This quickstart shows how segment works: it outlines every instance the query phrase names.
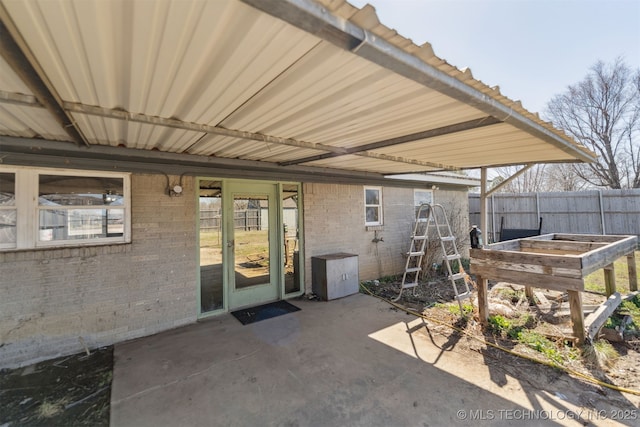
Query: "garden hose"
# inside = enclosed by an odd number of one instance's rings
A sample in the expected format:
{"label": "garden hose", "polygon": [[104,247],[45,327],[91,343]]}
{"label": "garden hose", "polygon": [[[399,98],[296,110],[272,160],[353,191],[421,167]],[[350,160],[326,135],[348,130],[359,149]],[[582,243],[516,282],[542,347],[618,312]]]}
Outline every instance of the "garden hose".
{"label": "garden hose", "polygon": [[414,311],[406,308],[394,302],[374,294],[360,283],[360,287],[369,295],[379,299],[389,304],[398,309],[410,314],[440,325],[445,326],[484,344],[502,351],[514,356],[518,357],[560,370],[571,375],[582,379],[591,383],[617,391],[640,396],[640,391],[626,388],[607,383],[590,376],[563,366],[550,361],[541,360],[534,357],[516,352],[505,348],[472,335],[466,331],[448,323]]}

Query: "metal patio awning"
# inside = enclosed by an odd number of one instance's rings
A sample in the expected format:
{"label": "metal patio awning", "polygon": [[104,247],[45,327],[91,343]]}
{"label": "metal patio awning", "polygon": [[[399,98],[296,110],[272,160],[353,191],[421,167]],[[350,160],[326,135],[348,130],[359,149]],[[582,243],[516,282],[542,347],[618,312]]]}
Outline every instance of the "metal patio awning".
{"label": "metal patio awning", "polygon": [[325,170],[381,175],[465,169],[527,163],[593,161],[594,154],[498,91],[473,78],[470,70],[461,71],[434,55],[429,45],[418,46],[380,23],[372,6],[357,8],[342,0],[171,0],[141,1],[59,0],[0,0],[0,136],[0,152],[15,153],[37,141],[42,149],[48,141],[75,143],[87,153],[101,145],[93,157],[132,153],[139,159],[151,151],[220,159],[302,171]]}

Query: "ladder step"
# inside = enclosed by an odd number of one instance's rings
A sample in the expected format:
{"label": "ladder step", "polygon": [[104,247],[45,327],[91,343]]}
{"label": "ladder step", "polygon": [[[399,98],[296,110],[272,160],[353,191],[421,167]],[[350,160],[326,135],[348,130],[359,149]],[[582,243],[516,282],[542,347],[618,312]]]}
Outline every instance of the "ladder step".
{"label": "ladder step", "polygon": [[458,254],[453,254],[451,255],[447,255],[446,257],[447,261],[459,260],[462,257]]}
{"label": "ladder step", "polygon": [[421,271],[423,269],[420,267],[414,267],[412,268],[408,268],[405,270],[407,274],[408,273],[413,273]]}
{"label": "ladder step", "polygon": [[412,239],[415,240],[426,240],[427,238],[426,234],[425,236],[412,236]]}
{"label": "ladder step", "polygon": [[458,301],[469,298],[473,295],[472,294],[471,292],[464,292],[464,293],[457,295],[456,298]]}
{"label": "ladder step", "polygon": [[441,240],[446,242],[455,241],[455,237],[453,236],[443,236],[441,239]]}
{"label": "ladder step", "polygon": [[451,280],[458,280],[465,279],[465,274],[463,273],[457,273],[450,276]]}
{"label": "ladder step", "polygon": [[416,256],[422,256],[424,255],[424,251],[420,251],[416,252],[410,252],[406,254],[411,257]]}
{"label": "ladder step", "polygon": [[402,289],[412,288],[418,286],[418,283],[416,282],[412,282],[408,283],[404,283],[402,286]]}

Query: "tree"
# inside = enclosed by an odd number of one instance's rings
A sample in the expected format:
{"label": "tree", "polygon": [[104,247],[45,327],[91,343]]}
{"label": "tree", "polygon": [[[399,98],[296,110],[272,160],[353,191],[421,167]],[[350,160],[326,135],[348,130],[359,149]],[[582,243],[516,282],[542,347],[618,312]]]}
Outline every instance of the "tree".
{"label": "tree", "polygon": [[565,93],[554,96],[547,106],[547,113],[554,125],[561,129],[598,155],[597,161],[590,164],[574,164],[573,169],[577,175],[591,185],[616,189],[625,188],[640,188],[640,70],[632,71],[619,57],[612,65],[600,61],[593,65],[584,80],[574,85],[570,85]]}
{"label": "tree", "polygon": [[[547,181],[547,169],[549,165],[543,164],[536,164],[526,171],[511,181],[500,188],[499,192],[521,193],[533,192],[550,191]],[[492,170],[497,175],[492,181],[491,188],[495,187],[516,173],[521,167],[507,166],[509,167],[499,167]]]}
{"label": "tree", "polygon": [[566,163],[555,163],[547,165],[546,172],[546,191],[560,191],[567,192],[584,190],[588,184],[576,174],[574,170],[574,165]]}

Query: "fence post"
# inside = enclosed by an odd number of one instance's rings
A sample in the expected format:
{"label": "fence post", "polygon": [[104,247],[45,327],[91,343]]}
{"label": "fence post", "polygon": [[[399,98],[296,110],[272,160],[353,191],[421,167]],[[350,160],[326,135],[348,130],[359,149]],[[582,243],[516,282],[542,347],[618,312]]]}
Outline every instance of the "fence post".
{"label": "fence post", "polygon": [[[492,194],[491,197],[491,202],[492,222],[492,226],[491,233],[492,239],[491,243],[495,243],[496,242],[495,221],[495,209],[494,198],[494,194]],[[487,231],[487,240],[489,236],[488,230]]]}
{"label": "fence post", "polygon": [[600,210],[601,222],[602,235],[606,235],[605,223],[604,210],[603,204],[602,191],[601,190],[597,190],[598,192],[599,206]]}

